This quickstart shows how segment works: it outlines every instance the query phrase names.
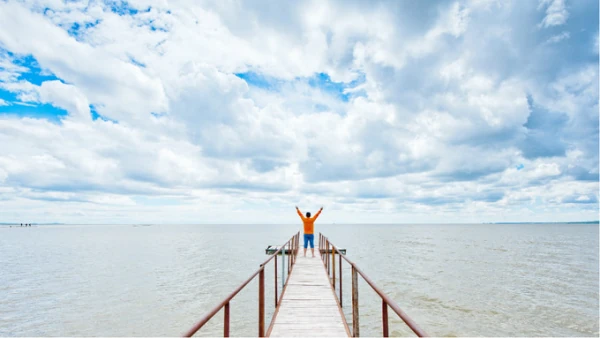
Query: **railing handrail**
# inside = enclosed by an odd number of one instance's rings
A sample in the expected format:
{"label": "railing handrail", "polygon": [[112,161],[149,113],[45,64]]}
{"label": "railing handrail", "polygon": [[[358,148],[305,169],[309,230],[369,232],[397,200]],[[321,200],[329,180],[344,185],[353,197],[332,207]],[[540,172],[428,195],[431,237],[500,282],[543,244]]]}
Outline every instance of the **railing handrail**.
{"label": "railing handrail", "polygon": [[[298,232],[293,236],[260,265],[259,269],[255,272],[245,281],[226,297],[222,301],[203,317],[191,328],[182,336],[187,337],[191,337],[211,319],[224,307],[246,286],[258,275],[264,270],[267,263],[268,263],[282,251],[286,246],[294,244],[294,250],[297,250],[298,244],[299,232]],[[226,330],[228,330],[228,323],[226,323]],[[294,262],[293,260],[290,266],[293,266]],[[224,335],[228,337],[228,332]],[[277,288],[277,285],[273,286]]]}
{"label": "railing handrail", "polygon": [[[403,321],[412,331],[420,337],[427,337],[429,336],[424,330],[420,328],[418,324],[413,320],[399,307],[395,301],[388,296],[378,287],[375,284],[358,266],[344,255],[339,250],[334,244],[330,242],[328,238],[320,233],[324,241],[333,248],[333,252],[337,252],[339,256],[351,265],[351,266],[367,283],[380,297]],[[330,249],[328,248],[324,250],[327,252]],[[318,243],[321,244],[321,241]]]}
{"label": "railing handrail", "polygon": [[182,336],[186,337],[191,337],[205,324],[229,302],[248,284],[260,273],[260,271],[264,269],[264,266],[260,266],[262,267],[254,273],[244,282],[239,286],[222,301],[216,306],[208,313],[202,318],[189,330]]}

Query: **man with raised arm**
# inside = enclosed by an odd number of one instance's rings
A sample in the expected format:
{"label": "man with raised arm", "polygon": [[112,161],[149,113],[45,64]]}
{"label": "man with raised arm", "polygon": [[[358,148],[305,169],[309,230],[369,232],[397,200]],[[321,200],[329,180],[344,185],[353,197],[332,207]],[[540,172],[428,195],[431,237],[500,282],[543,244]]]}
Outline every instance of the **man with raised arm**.
{"label": "man with raised arm", "polygon": [[323,210],[322,206],[317,213],[311,219],[311,213],[306,211],[306,216],[303,215],[296,205],[297,214],[301,217],[303,222],[304,232],[304,257],[306,257],[306,253],[308,244],[310,243],[311,250],[312,254],[312,257],[315,257],[314,250],[314,223],[317,218]]}

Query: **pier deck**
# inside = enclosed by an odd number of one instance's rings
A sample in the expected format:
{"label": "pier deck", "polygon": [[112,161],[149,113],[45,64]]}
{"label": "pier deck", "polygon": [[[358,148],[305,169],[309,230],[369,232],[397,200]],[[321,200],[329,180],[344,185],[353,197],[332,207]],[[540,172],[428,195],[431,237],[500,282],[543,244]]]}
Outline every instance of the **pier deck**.
{"label": "pier deck", "polygon": [[307,257],[298,256],[290,275],[280,303],[276,311],[272,325],[266,334],[271,337],[288,337],[292,336],[305,337],[317,336],[322,337],[349,337],[350,333],[337,301],[322,260],[317,251],[317,257],[311,258],[309,250]]}
{"label": "pier deck", "polygon": [[[269,245],[265,250],[266,255],[271,255],[276,253],[281,247],[282,246],[276,245]],[[293,253],[293,250],[288,248],[285,248],[277,253],[281,256],[284,251],[285,255],[289,255]],[[340,252],[345,255],[346,253],[346,249],[342,248],[338,248],[336,252],[336,253],[340,253]],[[331,254],[332,250],[330,249],[321,249],[322,254],[323,253],[327,253]],[[318,248],[314,249],[318,252],[319,250]]]}

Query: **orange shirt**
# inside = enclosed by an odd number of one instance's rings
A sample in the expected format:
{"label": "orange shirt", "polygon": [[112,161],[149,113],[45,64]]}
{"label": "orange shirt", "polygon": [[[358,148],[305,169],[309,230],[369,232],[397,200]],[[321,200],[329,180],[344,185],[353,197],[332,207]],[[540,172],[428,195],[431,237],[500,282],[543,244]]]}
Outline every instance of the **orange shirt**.
{"label": "orange shirt", "polygon": [[314,223],[317,218],[320,215],[321,211],[320,209],[314,216],[309,218],[304,216],[300,211],[301,210],[297,209],[298,214],[301,218],[303,222],[304,228],[304,234],[313,234],[314,232]]}

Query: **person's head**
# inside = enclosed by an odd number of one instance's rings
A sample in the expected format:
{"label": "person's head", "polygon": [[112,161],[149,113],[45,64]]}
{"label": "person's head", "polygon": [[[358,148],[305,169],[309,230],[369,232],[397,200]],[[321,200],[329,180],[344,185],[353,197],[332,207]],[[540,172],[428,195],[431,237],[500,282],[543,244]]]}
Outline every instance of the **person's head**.
{"label": "person's head", "polygon": [[310,212],[306,212],[306,217],[310,218],[311,217],[311,213]]}

